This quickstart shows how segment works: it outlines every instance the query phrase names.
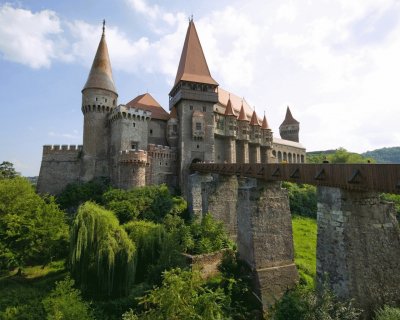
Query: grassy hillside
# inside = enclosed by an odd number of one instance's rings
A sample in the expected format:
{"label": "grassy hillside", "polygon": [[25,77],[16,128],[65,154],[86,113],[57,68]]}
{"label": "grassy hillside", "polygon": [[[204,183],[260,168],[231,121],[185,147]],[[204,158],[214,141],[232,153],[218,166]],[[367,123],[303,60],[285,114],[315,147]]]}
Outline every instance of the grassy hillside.
{"label": "grassy hillside", "polygon": [[302,217],[298,216],[294,216],[292,220],[295,255],[295,262],[298,268],[300,278],[302,283],[308,286],[314,286],[316,270],[316,253],[317,231],[317,224],[315,219]]}

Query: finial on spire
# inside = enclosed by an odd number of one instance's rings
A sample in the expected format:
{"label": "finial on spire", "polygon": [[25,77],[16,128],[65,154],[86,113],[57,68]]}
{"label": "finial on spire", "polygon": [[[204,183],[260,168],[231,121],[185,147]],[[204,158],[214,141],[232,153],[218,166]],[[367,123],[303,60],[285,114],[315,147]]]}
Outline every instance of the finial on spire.
{"label": "finial on spire", "polygon": [[103,36],[105,33],[105,26],[106,22],[104,18],[103,21],[103,26],[102,28],[103,32]]}

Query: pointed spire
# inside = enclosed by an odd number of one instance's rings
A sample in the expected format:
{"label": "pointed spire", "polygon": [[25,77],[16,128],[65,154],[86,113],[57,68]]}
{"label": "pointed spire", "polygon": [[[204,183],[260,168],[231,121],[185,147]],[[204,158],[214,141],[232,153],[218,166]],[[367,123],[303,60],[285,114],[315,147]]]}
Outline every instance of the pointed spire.
{"label": "pointed spire", "polygon": [[227,116],[233,116],[237,117],[236,116],[234,113],[230,97],[230,95],[229,93],[229,98],[227,104],[224,115]]}
{"label": "pointed spire", "polygon": [[281,125],[281,126],[284,125],[288,125],[299,124],[299,122],[293,118],[293,117],[290,110],[289,106],[287,106],[287,109],[285,118]]}
{"label": "pointed spire", "polygon": [[105,20],[103,20],[103,32],[98,47],[88,78],[84,87],[82,91],[89,88],[96,89],[104,89],[112,92],[117,94],[112,75],[111,63],[110,62],[107,45],[105,38]]}
{"label": "pointed spire", "polygon": [[242,100],[242,104],[239,115],[238,120],[242,121],[246,121],[249,122],[249,120],[248,120],[244,110],[243,102]]}
{"label": "pointed spire", "polygon": [[255,110],[254,109],[250,123],[250,125],[255,126],[260,126],[257,115]]}
{"label": "pointed spire", "polygon": [[174,86],[181,80],[215,85],[219,85],[211,76],[203,51],[193,20],[193,18],[189,19],[189,24],[184,44],[176,77]]}
{"label": "pointed spire", "polygon": [[269,125],[266,118],[265,111],[264,113],[264,117],[262,123],[262,129],[267,130],[265,129],[270,129]]}

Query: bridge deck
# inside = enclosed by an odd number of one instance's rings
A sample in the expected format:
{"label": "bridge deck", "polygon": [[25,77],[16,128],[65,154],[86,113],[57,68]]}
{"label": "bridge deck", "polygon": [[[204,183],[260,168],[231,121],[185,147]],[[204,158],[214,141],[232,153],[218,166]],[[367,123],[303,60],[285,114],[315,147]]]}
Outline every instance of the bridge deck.
{"label": "bridge deck", "polygon": [[212,163],[194,163],[190,166],[191,170],[203,173],[215,173],[225,175],[235,175],[263,179],[269,181],[285,181],[309,184],[319,186],[327,186],[355,190],[367,190],[390,193],[400,194],[400,164],[329,164],[327,163],[321,164],[234,164]]}

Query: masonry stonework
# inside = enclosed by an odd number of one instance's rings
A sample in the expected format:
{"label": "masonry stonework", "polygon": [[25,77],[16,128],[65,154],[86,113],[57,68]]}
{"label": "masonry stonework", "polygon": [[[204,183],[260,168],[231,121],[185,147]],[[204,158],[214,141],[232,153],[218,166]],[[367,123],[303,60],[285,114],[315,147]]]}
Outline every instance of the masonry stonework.
{"label": "masonry stonework", "polygon": [[394,302],[400,303],[400,236],[399,225],[396,219],[394,205],[380,200],[379,195],[373,192],[359,192],[327,187],[318,187],[318,223],[317,258],[317,279],[320,286],[325,280],[338,296],[346,299],[353,298],[356,305],[360,307],[366,311],[365,316],[371,318],[373,309],[384,304],[390,304]]}
{"label": "masonry stonework", "polygon": [[266,182],[259,179],[241,179],[239,184],[237,213],[238,217],[238,235],[237,239],[239,254],[249,265],[254,272],[256,293],[262,303],[264,308],[267,309],[280,299],[287,289],[294,287],[298,280],[298,275],[294,260],[292,228],[287,190],[281,188],[281,182]]}

